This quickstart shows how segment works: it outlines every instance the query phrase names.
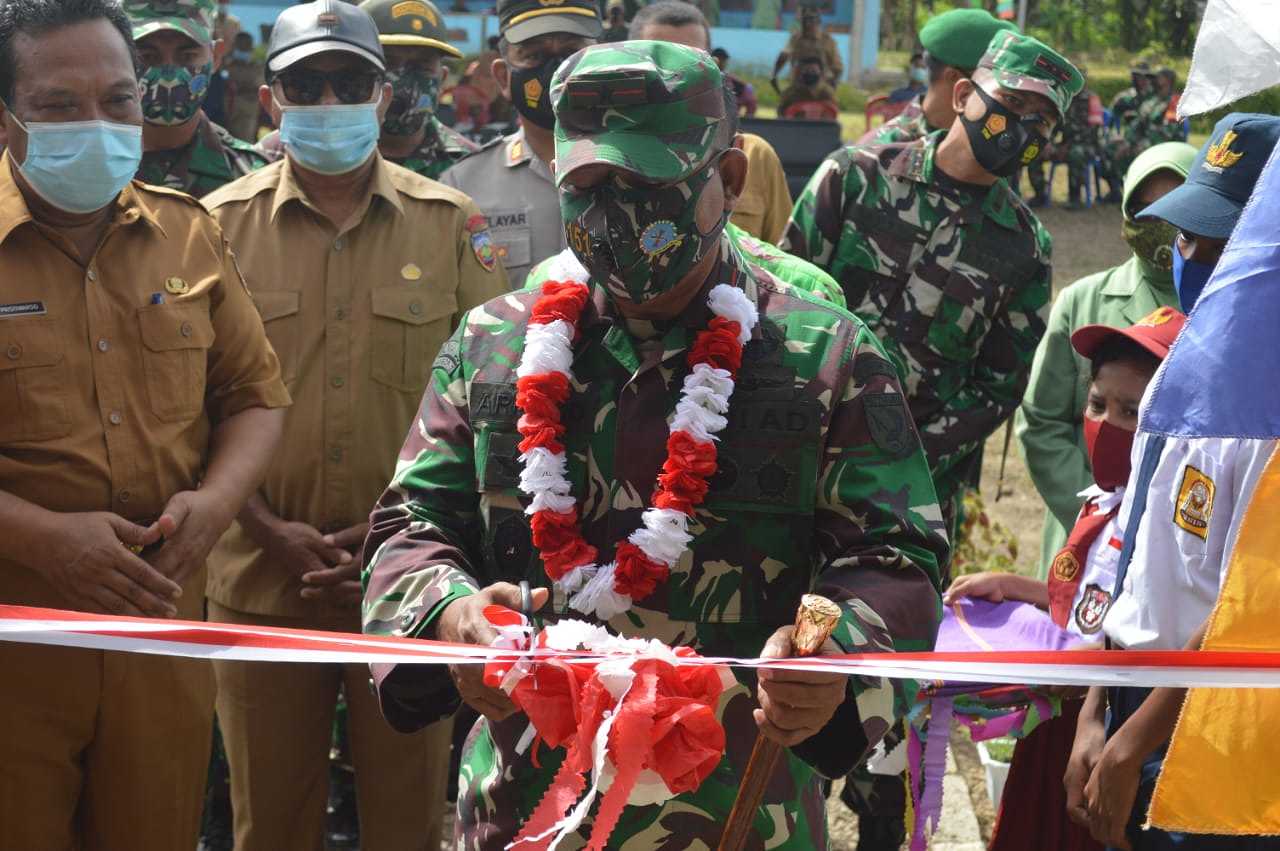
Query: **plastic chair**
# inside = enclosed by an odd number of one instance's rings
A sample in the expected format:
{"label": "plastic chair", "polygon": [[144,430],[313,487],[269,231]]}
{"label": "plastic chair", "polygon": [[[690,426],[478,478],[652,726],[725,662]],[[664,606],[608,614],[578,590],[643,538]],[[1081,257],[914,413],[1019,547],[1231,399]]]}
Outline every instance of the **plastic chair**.
{"label": "plastic chair", "polygon": [[838,121],[839,115],[838,105],[830,101],[821,101],[811,100],[797,102],[787,107],[781,117],[785,119],[798,119],[814,121]]}
{"label": "plastic chair", "polygon": [[873,117],[881,117],[883,121],[888,121],[901,113],[911,101],[890,102],[888,95],[878,95],[868,99],[864,108],[865,126],[865,131],[870,131]]}
{"label": "plastic chair", "polygon": [[[1095,196],[1101,194],[1099,171],[1097,161],[1098,157],[1087,161],[1085,165],[1084,202],[1086,208],[1092,208]],[[1069,165],[1065,162],[1055,161],[1050,164],[1049,187],[1053,186],[1056,170],[1060,166]]]}

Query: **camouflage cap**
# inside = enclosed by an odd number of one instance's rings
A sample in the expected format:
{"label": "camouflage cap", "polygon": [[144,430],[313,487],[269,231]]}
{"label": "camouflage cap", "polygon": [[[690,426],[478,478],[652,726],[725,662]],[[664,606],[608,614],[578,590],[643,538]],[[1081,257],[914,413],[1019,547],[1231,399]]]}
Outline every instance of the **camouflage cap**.
{"label": "camouflage cap", "polygon": [[1040,94],[1049,99],[1057,109],[1060,117],[1065,114],[1071,101],[1084,87],[1084,79],[1080,71],[1065,58],[1035,38],[1015,32],[1000,32],[992,39],[973,76],[973,81],[980,85],[990,81],[1003,88]]}
{"label": "camouflage cap", "polygon": [[971,70],[976,68],[992,38],[1003,31],[1018,31],[1012,22],[999,19],[982,9],[953,9],[935,16],[920,29],[919,38],[922,46],[929,56],[947,65],[964,70]]}
{"label": "camouflage cap", "polygon": [[497,7],[500,33],[509,43],[516,44],[544,35],[555,33],[566,33],[598,40],[604,33],[596,0],[499,0]]}
{"label": "camouflage cap", "polygon": [[132,27],[133,39],[137,41],[153,33],[164,30],[175,31],[185,35],[200,44],[207,44],[213,41],[213,26],[217,8],[216,0],[127,0],[124,6]]}
{"label": "camouflage cap", "polygon": [[433,48],[455,58],[461,58],[463,54],[449,42],[443,18],[437,7],[429,0],[365,0],[358,5],[372,17],[377,27],[380,43],[385,46],[403,46]]}
{"label": "camouflage cap", "polygon": [[551,101],[557,120],[555,134],[557,187],[576,168],[602,162],[631,171],[651,181],[667,183],[683,180],[733,141],[731,122],[726,120],[722,74],[707,52],[669,42],[640,40],[588,46],[562,63],[551,83]]}

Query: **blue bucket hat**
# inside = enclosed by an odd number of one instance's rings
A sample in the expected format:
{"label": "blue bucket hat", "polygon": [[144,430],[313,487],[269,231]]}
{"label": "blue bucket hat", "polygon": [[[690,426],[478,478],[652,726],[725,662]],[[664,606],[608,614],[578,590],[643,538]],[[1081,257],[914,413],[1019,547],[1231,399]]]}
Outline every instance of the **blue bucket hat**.
{"label": "blue bucket hat", "polygon": [[1280,135],[1280,118],[1264,114],[1231,113],[1218,122],[1210,139],[1198,152],[1184,183],[1141,211],[1136,218],[1140,220],[1159,218],[1187,233],[1217,239],[1229,238]]}

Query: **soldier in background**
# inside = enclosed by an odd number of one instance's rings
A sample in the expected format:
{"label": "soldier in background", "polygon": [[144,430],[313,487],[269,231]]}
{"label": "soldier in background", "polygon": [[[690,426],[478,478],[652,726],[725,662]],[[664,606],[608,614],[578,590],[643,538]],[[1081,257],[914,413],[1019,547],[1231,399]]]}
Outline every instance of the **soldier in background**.
{"label": "soldier in background", "polygon": [[545,6],[537,0],[499,0],[498,11],[500,29],[499,58],[492,62],[492,74],[510,98],[519,116],[519,131],[487,145],[483,150],[454,166],[442,176],[441,181],[468,194],[485,214],[512,289],[521,289],[530,267],[565,248],[564,231],[558,220],[559,207],[549,165],[554,157],[554,118],[549,101],[551,76],[564,59],[600,38],[602,29],[595,0],[567,0],[559,5]]}
{"label": "soldier in background", "polygon": [[629,39],[628,26],[625,16],[625,9],[623,0],[609,0],[607,8],[606,24],[601,41],[608,43],[614,43]]}
{"label": "soldier in background", "polygon": [[1146,60],[1138,60],[1130,68],[1131,86],[1117,94],[1112,103],[1110,124],[1106,131],[1103,147],[1103,175],[1111,190],[1102,200],[1107,203],[1120,203],[1123,178],[1134,158],[1151,144],[1147,139],[1146,123],[1143,112],[1149,113],[1152,108],[1147,102],[1158,95],[1155,90],[1155,74]]}
{"label": "soldier in background", "polygon": [[859,139],[858,144],[908,142],[923,137],[936,130],[949,128],[954,119],[952,99],[956,81],[970,77],[991,40],[999,31],[1016,29],[1012,23],[998,19],[982,9],[956,9],[934,16],[920,29],[919,38],[923,49],[928,82],[925,92],[905,107],[903,111],[879,127],[869,131]]}
{"label": "soldier in background", "polygon": [[264,82],[265,66],[255,59],[253,37],[247,30],[237,33],[225,65],[229,83],[227,112],[228,116],[227,130],[235,137],[253,143],[257,142],[261,119],[261,111],[258,99],[258,89]]}
{"label": "soldier in background", "polygon": [[[843,76],[844,68],[837,45],[831,34],[823,30],[821,9],[816,0],[803,0],[798,13],[800,29],[792,33],[784,49],[777,57],[770,81],[776,90],[778,76],[788,62],[793,66],[789,88],[782,93],[782,101],[789,104],[801,101],[835,101],[835,89]],[[813,77],[814,70],[810,66],[816,62],[817,78]],[[780,104],[779,115],[783,111]]]}
{"label": "soldier in background", "polygon": [[137,177],[145,182],[179,189],[198,198],[265,164],[265,159],[248,143],[236,138],[205,115],[202,107],[213,75],[221,60],[226,45],[214,38],[213,23],[215,8],[214,0],[131,0],[124,5],[131,21],[141,69],[144,155]]}
{"label": "soldier in background", "polygon": [[385,158],[423,176],[435,179],[457,161],[478,150],[478,146],[441,122],[435,115],[444,69],[443,57],[462,58],[461,52],[447,41],[448,35],[438,8],[429,0],[367,0],[359,5],[375,20],[387,61],[387,80],[392,86],[392,100],[382,127],[379,148]]}
{"label": "soldier in background", "polygon": [[[1052,187],[1048,184],[1046,172],[1052,173],[1050,163],[1066,163],[1068,170],[1068,210],[1080,210],[1085,208],[1086,185],[1089,164],[1098,160],[1103,129],[1101,101],[1095,93],[1086,87],[1073,100],[1058,130],[1058,134],[1053,143],[1027,170],[1034,196],[1028,205],[1033,208],[1048,205]],[[1083,74],[1088,75],[1083,66],[1078,66]]]}
{"label": "soldier in background", "polygon": [[[873,652],[931,645],[938,620],[938,563],[947,556],[927,466],[892,367],[872,334],[848,313],[787,286],[734,250],[722,233],[729,198],[741,192],[746,158],[730,146],[722,77],[706,52],[659,40],[588,47],[562,65],[553,82],[562,220],[574,246],[561,265],[593,284],[572,346],[573,371],[592,388],[563,408],[573,492],[586,540],[611,559],[621,530],[636,529],[666,454],[667,414],[681,391],[694,334],[706,327],[709,288],[723,283],[745,294],[761,320],[745,347],[716,463],[736,474],[712,477],[705,507],[692,507],[694,536],[664,584],[606,623],[614,633],[692,647],[708,655],[786,654],[799,597],[812,589],[839,603],[842,616],[830,646]],[[530,287],[475,310],[440,353],[397,473],[374,513],[366,553],[365,631],[487,645],[494,638],[481,613],[490,602],[520,609],[519,580],[533,580],[535,609],[547,603],[549,583],[520,498],[515,363],[500,353],[521,350],[539,289]],[[734,684],[719,700],[729,750],[700,788],[659,806],[629,809],[609,841],[612,848],[716,847],[757,731],[788,748],[756,820],[776,827],[769,840],[778,848],[826,848],[822,776],[839,776],[876,743],[910,700],[902,681],[776,675],[768,671]],[[460,696],[486,715],[469,737],[454,833],[456,848],[493,851],[509,844],[556,769],[553,756],[517,746],[529,724],[501,690],[484,687],[478,666],[374,666],[384,715],[395,728],[409,731],[451,712]],[[683,247],[656,260],[643,250],[656,239]],[[642,177],[626,167],[631,161],[647,163]]]}

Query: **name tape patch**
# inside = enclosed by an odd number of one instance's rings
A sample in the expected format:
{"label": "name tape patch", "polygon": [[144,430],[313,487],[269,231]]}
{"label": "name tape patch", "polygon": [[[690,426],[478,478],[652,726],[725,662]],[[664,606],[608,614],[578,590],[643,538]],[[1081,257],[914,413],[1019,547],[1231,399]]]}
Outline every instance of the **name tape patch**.
{"label": "name tape patch", "polygon": [[47,313],[44,303],[40,301],[29,302],[0,305],[0,319],[17,317],[22,316],[43,315]]}

